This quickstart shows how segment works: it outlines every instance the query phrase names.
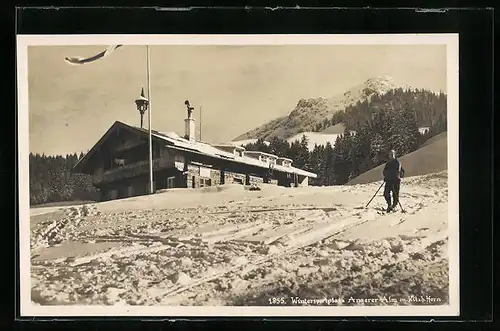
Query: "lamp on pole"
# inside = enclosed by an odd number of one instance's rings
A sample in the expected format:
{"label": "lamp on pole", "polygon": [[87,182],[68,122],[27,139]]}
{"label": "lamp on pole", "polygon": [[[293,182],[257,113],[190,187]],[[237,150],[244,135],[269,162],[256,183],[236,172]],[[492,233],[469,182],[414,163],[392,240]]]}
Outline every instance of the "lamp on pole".
{"label": "lamp on pole", "polygon": [[151,91],[150,58],[150,54],[149,47],[150,46],[146,45],[147,59],[147,72],[148,94],[147,99],[144,94],[144,87],[141,92],[141,96],[135,101],[136,105],[141,117],[141,128],[143,128],[143,116],[147,109],[148,112],[148,138],[149,160],[149,193],[152,194],[154,193],[153,177],[152,140],[151,117],[152,108],[151,101]]}
{"label": "lamp on pole", "polygon": [[143,118],[144,114],[147,109],[149,104],[149,100],[145,97],[144,93],[144,89],[142,89],[141,94],[139,98],[135,100],[136,105],[138,110],[140,114],[140,127],[143,128]]}

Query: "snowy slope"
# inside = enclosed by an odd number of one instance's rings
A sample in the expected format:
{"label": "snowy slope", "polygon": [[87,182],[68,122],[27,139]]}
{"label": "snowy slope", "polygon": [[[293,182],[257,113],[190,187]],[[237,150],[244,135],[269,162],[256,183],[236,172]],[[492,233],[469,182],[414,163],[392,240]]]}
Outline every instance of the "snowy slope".
{"label": "snowy slope", "polygon": [[304,132],[295,135],[286,140],[290,143],[296,140],[301,140],[304,134],[308,140],[308,146],[309,152],[313,150],[315,145],[321,145],[325,146],[329,141],[333,148],[337,137],[341,134],[328,134],[317,132]]}
{"label": "snowy slope", "polygon": [[[419,176],[448,170],[447,149],[447,132],[444,132],[430,139],[417,150],[411,153],[405,155],[399,158],[400,161],[405,170],[405,177]],[[380,165],[362,174],[351,180],[348,184],[350,185],[370,183],[381,179],[384,165]]]}
{"label": "snowy slope", "polygon": [[[456,235],[448,225],[448,194],[446,173],[407,179],[401,194],[406,213],[378,214],[376,210],[385,204],[381,194],[374,198],[369,208],[363,208],[381,183],[346,186],[290,188],[262,184],[262,191],[250,191],[239,185],[226,185],[201,189],[179,189],[153,195],[110,201],[82,207],[62,209],[59,215],[53,213],[31,217],[30,241],[31,265],[30,283],[31,300],[40,305],[107,305],[106,311],[142,305],[165,310],[166,306],[211,306],[266,305],[268,298],[323,298],[356,297],[363,292],[375,297],[407,298],[428,293],[442,305],[449,303],[448,288],[451,281],[448,274],[449,253],[454,247],[448,246],[447,237]],[[415,302],[414,305],[436,305],[435,302]],[[360,305],[346,302],[347,306]]]}

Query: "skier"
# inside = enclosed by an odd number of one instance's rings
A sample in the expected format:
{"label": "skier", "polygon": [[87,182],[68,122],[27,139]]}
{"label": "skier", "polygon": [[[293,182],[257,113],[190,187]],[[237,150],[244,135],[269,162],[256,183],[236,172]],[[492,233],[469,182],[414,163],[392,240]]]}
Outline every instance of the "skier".
{"label": "skier", "polygon": [[[404,175],[405,172],[401,165],[400,161],[396,157],[396,153],[393,149],[389,153],[389,160],[386,164],[383,171],[384,181],[385,181],[384,196],[388,206],[386,211],[389,212],[394,209],[397,205],[399,201],[399,192],[401,179]],[[393,202],[391,205],[391,193],[392,192]]]}

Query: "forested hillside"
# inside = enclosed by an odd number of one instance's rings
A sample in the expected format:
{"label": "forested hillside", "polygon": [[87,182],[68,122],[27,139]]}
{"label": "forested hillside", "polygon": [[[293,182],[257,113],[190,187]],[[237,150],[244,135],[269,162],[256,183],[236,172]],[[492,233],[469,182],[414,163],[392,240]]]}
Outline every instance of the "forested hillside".
{"label": "forested hillside", "polygon": [[[404,91],[396,92],[392,95],[393,99],[388,98],[380,100],[375,104],[379,107],[366,109],[367,104],[361,103],[347,109],[342,119],[348,122],[344,135],[338,136],[334,146],[328,143],[324,146],[316,146],[311,153],[307,148],[307,139],[304,135],[300,141],[295,141],[290,144],[279,138],[272,138],[269,145],[265,144],[263,139],[259,139],[256,143],[243,146],[249,150],[257,150],[273,153],[280,156],[285,156],[294,160],[294,166],[317,173],[318,178],[311,181],[312,185],[335,185],[345,184],[351,179],[365,172],[386,162],[389,149],[395,149],[399,157],[417,150],[430,138],[446,131],[446,114],[442,109],[437,107],[430,110],[423,108],[419,111],[413,106],[420,103],[411,103]],[[446,97],[442,95],[432,97],[423,92],[420,96],[423,100],[434,99],[433,104],[445,103]],[[419,121],[429,123],[430,129],[426,134],[419,134]],[[356,129],[356,134],[352,134],[348,127]],[[360,115],[367,111],[371,116]],[[418,97],[412,100],[420,100]]]}
{"label": "forested hillside", "polygon": [[356,104],[334,114],[330,119],[325,119],[323,122],[316,124],[315,131],[327,131],[329,127],[342,123],[349,129],[355,131],[364,123],[371,120],[373,114],[379,110],[395,110],[404,108],[410,110],[414,115],[418,127],[433,127],[435,131],[443,132],[446,128],[447,108],[447,98],[445,93],[436,93],[426,90],[406,90],[399,88],[391,90],[383,95],[374,94],[371,99],[356,103]]}
{"label": "forested hillside", "polygon": [[261,139],[268,140],[274,137],[288,139],[302,132],[329,132],[331,127],[341,123],[347,126],[349,130],[356,130],[364,122],[371,119],[372,114],[379,109],[392,110],[407,108],[415,112],[417,126],[424,127],[441,124],[442,126],[446,121],[447,98],[444,93],[437,93],[423,89],[412,89],[399,87],[388,78],[371,78],[362,84],[344,92],[343,94],[328,98],[319,97],[299,100],[295,108],[286,116],[274,119],[237,137],[234,141],[253,139]]}
{"label": "forested hillside", "polygon": [[83,200],[96,200],[99,194],[92,185],[91,176],[80,174],[74,174],[70,172],[73,167],[83,155],[83,153],[78,156],[75,154],[63,156],[48,156],[30,153],[29,158],[29,174],[30,196],[30,205],[34,205],[53,202]]}

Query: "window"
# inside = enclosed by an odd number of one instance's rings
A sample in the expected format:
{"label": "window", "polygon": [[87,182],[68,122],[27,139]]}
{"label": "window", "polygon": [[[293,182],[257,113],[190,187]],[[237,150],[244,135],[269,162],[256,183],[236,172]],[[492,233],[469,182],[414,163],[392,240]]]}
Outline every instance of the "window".
{"label": "window", "polygon": [[176,187],[175,186],[175,177],[168,177],[167,180],[167,189],[172,188]]}
{"label": "window", "polygon": [[207,178],[200,178],[200,187],[204,187],[211,186],[211,179]]}
{"label": "window", "polygon": [[205,178],[210,178],[211,176],[211,170],[210,168],[200,167],[199,168],[199,173],[200,177]]}
{"label": "window", "polygon": [[182,155],[175,154],[174,156],[174,160],[175,162],[184,163],[185,159],[184,161],[184,156]]}
{"label": "window", "polygon": [[243,179],[241,178],[233,178],[233,183],[242,184],[243,184]]}

